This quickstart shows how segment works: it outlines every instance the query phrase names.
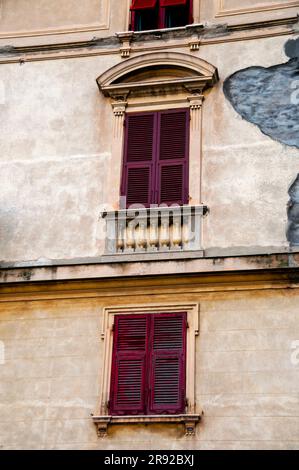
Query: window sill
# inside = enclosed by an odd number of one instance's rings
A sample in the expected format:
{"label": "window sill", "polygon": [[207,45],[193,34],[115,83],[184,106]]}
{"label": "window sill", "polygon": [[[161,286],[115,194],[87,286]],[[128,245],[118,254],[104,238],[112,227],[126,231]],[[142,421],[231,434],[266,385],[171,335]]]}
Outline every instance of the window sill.
{"label": "window sill", "polygon": [[189,24],[185,26],[172,27],[168,28],[163,28],[137,31],[131,30],[121,32],[117,32],[115,36],[120,37],[124,35],[130,35],[136,37],[141,36],[145,34],[154,35],[159,34],[157,35],[161,35],[169,33],[180,32],[184,33],[188,32],[192,33],[195,31],[202,30],[204,27],[203,23],[192,23],[194,24]]}
{"label": "window sill", "polygon": [[108,432],[108,428],[110,425],[123,424],[152,424],[157,423],[174,424],[172,423],[180,424],[184,424],[185,428],[185,436],[191,436],[195,435],[195,428],[197,424],[201,418],[201,414],[181,414],[179,415],[149,415],[127,416],[112,416],[108,415],[104,416],[93,416],[93,421],[97,428],[98,436],[102,438],[107,436]]}

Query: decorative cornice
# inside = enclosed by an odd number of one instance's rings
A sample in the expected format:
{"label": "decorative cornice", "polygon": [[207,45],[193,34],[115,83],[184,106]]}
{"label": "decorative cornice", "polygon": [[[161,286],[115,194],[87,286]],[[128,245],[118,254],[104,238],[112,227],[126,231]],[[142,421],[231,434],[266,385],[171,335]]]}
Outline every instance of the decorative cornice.
{"label": "decorative cornice", "polygon": [[[184,34],[179,33],[172,30],[162,30],[160,38],[164,40],[161,43],[157,37],[154,38],[155,43],[148,44],[153,34],[143,32],[141,36],[135,33],[131,36],[131,32],[117,33],[117,35],[103,38],[95,38],[89,41],[82,41],[40,45],[23,46],[21,47],[10,45],[6,45],[0,48],[0,63],[18,63],[21,59],[25,62],[52,60],[119,54],[121,50],[119,44],[122,39],[123,35],[130,35],[130,53],[160,50],[168,50],[187,47],[195,52],[199,47],[212,44],[242,41],[294,34],[298,29],[291,26],[298,24],[298,16],[288,18],[239,24],[233,25],[221,25],[221,28],[215,28],[216,25],[198,29],[198,25],[190,25],[184,28]],[[142,38],[147,45],[140,45]],[[172,38],[169,43],[165,42],[168,38]],[[190,47],[193,43],[195,48]]]}
{"label": "decorative cornice", "polygon": [[[160,94],[175,92],[185,89],[192,93],[197,92],[201,93],[206,88],[215,84],[219,80],[217,70],[214,66],[199,58],[191,55],[177,52],[153,52],[145,54],[139,55],[118,64],[114,66],[102,74],[97,80],[100,91],[107,97],[111,97],[115,99],[116,96],[131,95],[137,94],[143,96],[150,95],[154,92]],[[150,72],[153,67],[157,68],[166,66],[173,71],[173,76],[166,79],[163,76],[159,77],[159,73],[154,77],[152,77],[147,80],[136,78],[135,81],[126,81],[126,77],[130,74],[132,80],[134,73],[138,78],[138,74],[141,70]],[[185,71],[185,78],[181,73],[177,76],[177,67],[181,71]]]}

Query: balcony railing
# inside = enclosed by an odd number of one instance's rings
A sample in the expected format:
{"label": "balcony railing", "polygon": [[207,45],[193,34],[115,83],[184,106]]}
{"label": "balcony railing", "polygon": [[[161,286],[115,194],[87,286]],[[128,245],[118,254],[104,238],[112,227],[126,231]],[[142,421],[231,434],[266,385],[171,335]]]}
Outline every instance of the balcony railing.
{"label": "balcony railing", "polygon": [[141,208],[133,207],[124,210],[112,211],[102,213],[102,217],[106,219],[106,254],[136,253],[179,252],[191,250],[202,250],[202,221],[203,217],[207,212],[207,206],[199,205],[201,206],[180,206]]}

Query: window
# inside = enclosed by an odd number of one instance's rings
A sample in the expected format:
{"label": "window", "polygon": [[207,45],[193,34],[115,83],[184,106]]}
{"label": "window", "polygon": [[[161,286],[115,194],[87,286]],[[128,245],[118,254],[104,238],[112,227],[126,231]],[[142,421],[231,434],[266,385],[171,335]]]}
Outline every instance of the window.
{"label": "window", "polygon": [[177,414],[185,412],[186,404],[186,338],[187,312],[139,315],[115,315],[110,401],[110,415],[132,415]]}
{"label": "window", "polygon": [[131,28],[135,31],[140,31],[164,28],[180,27],[192,23],[192,8],[193,0],[133,0],[131,8]]}
{"label": "window", "polygon": [[101,337],[104,342],[101,386],[99,392],[99,405],[92,418],[97,428],[99,437],[105,437],[110,426],[129,424],[146,424],[159,423],[184,425],[186,435],[194,435],[196,425],[201,420],[202,410],[196,399],[195,363],[196,359],[196,338],[199,334],[199,305],[195,303],[166,304],[108,307],[104,308]]}
{"label": "window", "polygon": [[177,109],[165,111],[130,114],[126,114],[125,129],[125,141],[121,190],[121,196],[125,197],[127,207],[134,204],[141,204],[148,208],[151,204],[183,205],[188,203],[189,197],[188,179],[189,169],[189,109]]}

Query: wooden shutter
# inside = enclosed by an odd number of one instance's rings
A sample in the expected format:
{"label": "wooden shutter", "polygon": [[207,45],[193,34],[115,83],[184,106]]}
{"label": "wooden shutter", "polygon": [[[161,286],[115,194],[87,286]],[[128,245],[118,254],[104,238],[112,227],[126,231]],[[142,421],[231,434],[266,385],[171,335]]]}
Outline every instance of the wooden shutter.
{"label": "wooden shutter", "polygon": [[154,158],[156,151],[156,144],[155,140],[156,130],[156,124],[157,118],[155,113],[146,113],[142,114],[127,114],[125,124],[125,142],[123,168],[121,195],[126,197],[127,201],[127,207],[133,204],[140,204],[147,207],[153,202],[154,170]]}
{"label": "wooden shutter", "polygon": [[158,314],[153,316],[152,319],[150,354],[150,370],[149,413],[158,414],[175,414],[185,412],[186,352],[186,313],[175,313],[173,314]]}
{"label": "wooden shutter", "polygon": [[189,178],[188,174],[189,170],[189,110],[183,109],[159,112],[158,129],[159,129],[158,146],[158,157],[157,192],[157,200],[158,204],[164,203],[169,205],[174,204],[184,205],[188,203],[189,195]]}
{"label": "wooden shutter", "polygon": [[149,319],[147,315],[139,315],[123,315],[115,316],[114,335],[112,366],[110,404],[110,413],[113,415],[137,415],[146,413],[146,386],[148,338]]}
{"label": "wooden shutter", "polygon": [[160,0],[160,6],[162,7],[177,6],[186,5],[186,4],[188,0]]}
{"label": "wooden shutter", "polygon": [[132,0],[131,10],[136,10],[153,8],[156,6],[157,0]]}

